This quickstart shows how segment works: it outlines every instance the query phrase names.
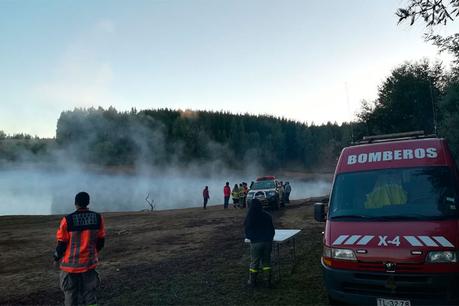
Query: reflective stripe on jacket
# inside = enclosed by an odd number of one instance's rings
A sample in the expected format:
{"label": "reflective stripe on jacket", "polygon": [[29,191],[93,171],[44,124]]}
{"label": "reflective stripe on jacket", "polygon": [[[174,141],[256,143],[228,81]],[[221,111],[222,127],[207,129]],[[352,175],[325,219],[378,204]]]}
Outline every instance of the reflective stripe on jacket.
{"label": "reflective stripe on jacket", "polygon": [[98,240],[105,238],[104,220],[101,215],[95,212],[90,211],[87,209],[80,209],[65,217],[61,220],[59,228],[56,235],[57,241],[66,243],[66,248],[60,264],[60,269],[67,272],[74,273],[81,273],[95,268],[98,261],[98,252],[97,248]]}
{"label": "reflective stripe on jacket", "polygon": [[366,201],[363,206],[368,209],[379,208],[390,205],[397,205],[406,204],[407,200],[407,194],[403,187],[399,185],[395,184],[387,184],[380,186],[376,187],[367,197]]}

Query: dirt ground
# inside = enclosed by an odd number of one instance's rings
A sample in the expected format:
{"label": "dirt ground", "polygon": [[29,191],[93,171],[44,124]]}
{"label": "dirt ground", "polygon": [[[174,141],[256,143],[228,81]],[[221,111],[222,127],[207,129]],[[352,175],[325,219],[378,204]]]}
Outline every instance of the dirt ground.
{"label": "dirt ground", "polygon": [[[260,288],[250,289],[246,286],[249,257],[248,246],[243,243],[243,221],[247,210],[230,208],[225,210],[220,206],[212,206],[205,211],[201,208],[148,212],[104,213],[107,232],[106,245],[100,256],[100,263],[98,267],[102,282],[98,295],[100,304],[132,305],[283,305],[326,304],[327,300],[322,281],[320,262],[322,232],[324,224],[314,222],[312,204],[319,199],[293,201],[284,208],[272,213],[276,228],[302,229],[296,240],[296,261],[294,266],[288,259],[291,254],[289,245],[281,246],[281,278],[276,277],[275,288],[269,289],[260,284]],[[0,304],[62,304],[63,296],[58,287],[58,269],[52,266],[52,255],[55,245],[55,234],[61,216],[0,216]]]}

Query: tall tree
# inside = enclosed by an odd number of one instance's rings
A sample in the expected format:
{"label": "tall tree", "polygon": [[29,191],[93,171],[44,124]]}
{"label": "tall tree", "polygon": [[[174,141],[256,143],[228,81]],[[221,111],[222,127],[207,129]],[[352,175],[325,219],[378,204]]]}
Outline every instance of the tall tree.
{"label": "tall tree", "polygon": [[459,154],[459,88],[459,82],[456,80],[451,80],[447,87],[445,96],[440,103],[440,109],[442,116],[441,126],[440,127],[442,136],[446,137],[448,140],[452,150],[458,160]]}
{"label": "tall tree", "polygon": [[439,48],[440,52],[447,52],[453,55],[453,61],[451,67],[451,72],[447,75],[447,79],[443,88],[443,96],[439,102],[439,112],[442,118],[439,118],[441,135],[448,139],[455,157],[459,162],[459,61],[459,33],[443,36],[435,33],[436,26],[441,25],[446,25],[454,21],[459,15],[459,0],[410,0],[406,7],[397,9],[396,15],[399,17],[399,22],[409,21],[412,26],[418,19],[425,24],[427,28],[425,35],[426,42],[429,41]]}
{"label": "tall tree", "polygon": [[364,103],[362,111],[358,116],[361,122],[365,123],[368,132],[372,134],[402,132],[414,130],[423,130],[428,133],[435,132],[434,124],[438,110],[438,103],[440,96],[440,90],[442,83],[443,70],[440,64],[430,65],[426,60],[418,63],[406,63],[393,70],[391,74],[380,87],[378,93],[378,97],[371,106],[368,102]]}

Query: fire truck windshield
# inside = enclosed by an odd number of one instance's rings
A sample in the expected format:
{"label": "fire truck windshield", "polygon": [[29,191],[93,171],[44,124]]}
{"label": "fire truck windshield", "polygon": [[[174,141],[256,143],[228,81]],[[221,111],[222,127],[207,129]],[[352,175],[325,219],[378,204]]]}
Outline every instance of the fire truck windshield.
{"label": "fire truck windshield", "polygon": [[457,186],[456,179],[448,167],[419,167],[417,168],[406,168],[388,169],[346,173],[339,174],[336,178],[330,202],[329,215],[330,219],[373,219],[391,220],[402,219],[432,219],[457,217],[459,208]]}

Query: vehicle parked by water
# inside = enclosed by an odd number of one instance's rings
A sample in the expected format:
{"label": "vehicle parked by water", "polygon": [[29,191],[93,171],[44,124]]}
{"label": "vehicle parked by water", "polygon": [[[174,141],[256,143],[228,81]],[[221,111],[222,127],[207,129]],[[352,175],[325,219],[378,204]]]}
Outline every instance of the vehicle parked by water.
{"label": "vehicle parked by water", "polygon": [[274,210],[279,209],[280,205],[279,186],[279,182],[275,176],[264,176],[262,177],[258,177],[251,187],[247,195],[247,204],[250,206],[251,201],[256,197],[261,201],[264,207],[268,207]]}

